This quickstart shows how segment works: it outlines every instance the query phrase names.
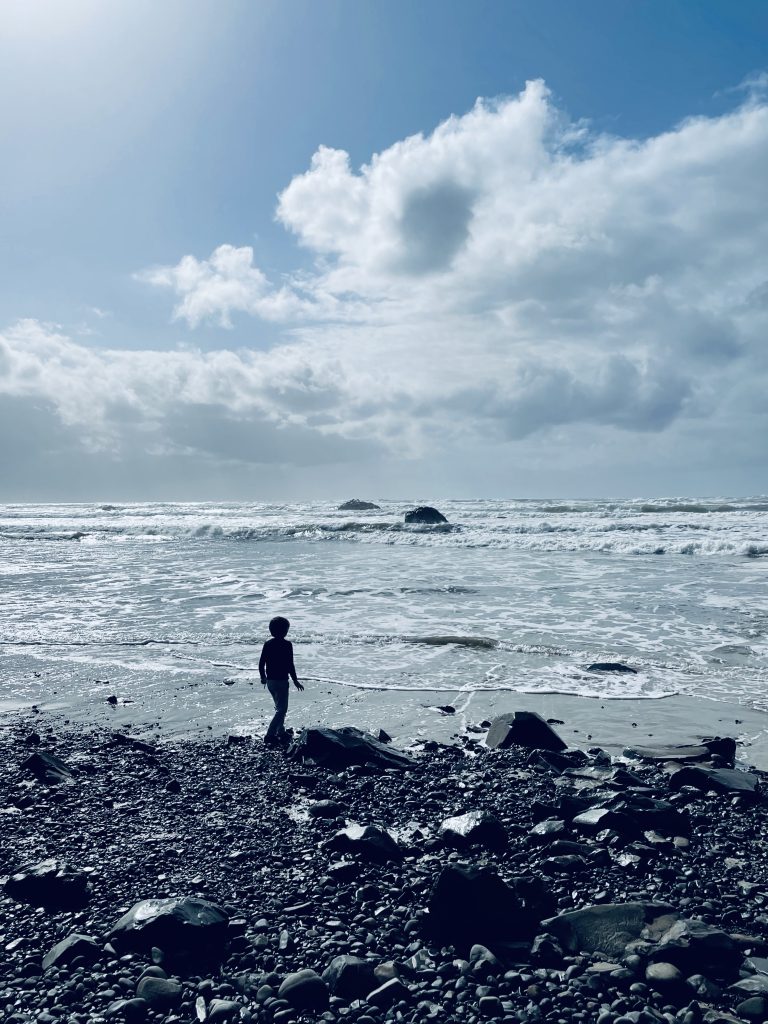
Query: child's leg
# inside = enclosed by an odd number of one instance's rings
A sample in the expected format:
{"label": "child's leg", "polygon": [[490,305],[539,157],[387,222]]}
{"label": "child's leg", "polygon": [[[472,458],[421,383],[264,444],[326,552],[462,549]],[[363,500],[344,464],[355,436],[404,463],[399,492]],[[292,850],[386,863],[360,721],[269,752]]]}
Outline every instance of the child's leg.
{"label": "child's leg", "polygon": [[274,701],[275,713],[267,731],[265,739],[274,740],[282,737],[284,730],[284,722],[288,708],[289,680],[267,680],[267,686]]}

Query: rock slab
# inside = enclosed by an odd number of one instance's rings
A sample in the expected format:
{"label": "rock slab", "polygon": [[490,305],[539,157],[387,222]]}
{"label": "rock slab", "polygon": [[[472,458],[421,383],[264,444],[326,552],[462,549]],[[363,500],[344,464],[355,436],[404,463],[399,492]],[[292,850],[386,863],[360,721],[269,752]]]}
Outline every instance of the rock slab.
{"label": "rock slab", "polygon": [[566,749],[567,745],[549,724],[538,713],[527,711],[516,711],[497,716],[492,722],[485,739],[486,747],[504,749],[514,745],[559,752]]}
{"label": "rock slab", "polygon": [[192,897],[178,897],[163,899],[146,899],[136,904],[116,922],[109,935],[110,942],[121,952],[150,953],[153,947],[161,949],[168,961],[216,961],[222,958],[227,937],[228,915],[221,907],[206,900]]}

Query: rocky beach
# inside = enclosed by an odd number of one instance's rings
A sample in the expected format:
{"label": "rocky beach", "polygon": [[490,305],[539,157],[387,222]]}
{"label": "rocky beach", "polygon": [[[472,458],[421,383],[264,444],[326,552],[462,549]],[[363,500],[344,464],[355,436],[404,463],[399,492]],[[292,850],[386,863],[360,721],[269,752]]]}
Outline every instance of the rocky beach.
{"label": "rocky beach", "polygon": [[387,736],[326,728],[304,730],[288,752],[266,749],[259,740],[240,735],[188,740],[75,724],[55,715],[26,713],[7,717],[1,735],[2,898],[0,1006],[7,1024],[64,1024],[219,1021],[297,1022],[474,1021],[635,1024],[768,1019],[768,866],[763,835],[768,817],[764,772],[733,767],[735,744],[726,738],[678,748],[631,748],[613,755],[598,747],[566,747],[567,725],[524,712],[475,723],[453,745],[427,740],[400,752]]}

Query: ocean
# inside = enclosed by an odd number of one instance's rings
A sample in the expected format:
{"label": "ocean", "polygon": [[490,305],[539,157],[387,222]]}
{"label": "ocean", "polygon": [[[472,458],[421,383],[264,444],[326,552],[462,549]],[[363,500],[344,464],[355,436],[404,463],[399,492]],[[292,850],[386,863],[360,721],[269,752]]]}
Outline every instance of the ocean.
{"label": "ocean", "polygon": [[[258,659],[269,619],[278,613],[290,618],[299,676],[308,682],[302,702],[304,718],[331,719],[340,702],[353,709],[375,691],[379,708],[424,694],[432,703],[459,704],[472,694],[552,694],[608,699],[652,699],[677,695],[735,704],[756,712],[768,711],[768,497],[701,499],[432,501],[449,519],[447,526],[406,526],[402,518],[414,502],[380,499],[381,511],[342,513],[335,503],[60,504],[0,506],[0,676],[4,711],[35,706],[81,716],[113,714],[105,699],[113,695],[124,721],[162,724],[180,733],[214,723],[217,728],[260,728],[269,707],[258,684]],[[623,662],[637,673],[590,672],[590,663]]]}

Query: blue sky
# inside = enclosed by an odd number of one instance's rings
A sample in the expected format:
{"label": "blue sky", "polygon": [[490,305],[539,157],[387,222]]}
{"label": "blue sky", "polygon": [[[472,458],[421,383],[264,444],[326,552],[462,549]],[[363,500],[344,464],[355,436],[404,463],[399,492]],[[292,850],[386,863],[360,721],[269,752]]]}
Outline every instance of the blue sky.
{"label": "blue sky", "polygon": [[[95,497],[119,488],[119,497],[258,497],[267,464],[274,498],[368,490],[514,494],[764,490],[764,410],[748,386],[763,371],[760,279],[745,281],[743,270],[765,257],[765,189],[760,190],[768,8],[763,2],[584,2],[331,2],[97,2],[93,0],[7,0],[0,13],[0,87],[7,101],[0,110],[0,329],[11,356],[0,364],[0,414],[11,424],[37,417],[22,459],[6,453],[0,498]],[[530,237],[492,288],[481,295],[475,277],[496,275],[501,242],[481,233],[483,208],[516,239]],[[541,189],[515,209],[514,192],[546,177],[558,237],[541,258]],[[488,118],[460,121],[460,147],[447,157],[431,134],[449,119],[470,118],[476,100],[484,97]],[[599,286],[585,308],[555,309],[569,289],[581,297],[581,265]],[[718,245],[721,235],[733,280],[712,262],[691,278],[697,254]],[[207,262],[221,246],[254,250],[246,263],[213,267]],[[682,217],[673,247],[666,185],[677,180]],[[301,186],[319,150],[348,153],[350,173],[329,159]],[[613,198],[578,224],[564,226],[574,203],[589,208],[598,196]],[[529,131],[538,132],[526,165],[504,179]],[[427,347],[424,364],[401,378],[403,354]],[[426,144],[414,163],[397,148],[420,133]],[[722,295],[704,311],[698,297],[711,294],[708,273],[722,285]],[[381,153],[388,179],[360,178]],[[621,143],[639,146],[655,139],[661,152],[639,157]],[[701,212],[717,208],[731,210],[725,227]],[[34,352],[37,388],[19,367]],[[711,137],[679,129],[700,117]],[[699,145],[702,159],[684,162],[679,149]],[[694,209],[692,196],[705,178],[712,186]],[[586,252],[584,263],[563,266],[576,247]],[[443,380],[428,374],[434,364],[453,366]],[[102,376],[99,397],[78,390]],[[466,296],[447,316],[445,294]],[[715,155],[719,132],[733,159]],[[343,203],[366,180],[354,210]],[[541,80],[543,92],[525,94],[526,82]],[[619,321],[632,326],[634,338],[616,334]],[[166,373],[168,393],[149,387]],[[654,261],[637,261],[658,240]],[[610,395],[627,386],[621,409]],[[56,372],[78,363],[80,376]]]}

